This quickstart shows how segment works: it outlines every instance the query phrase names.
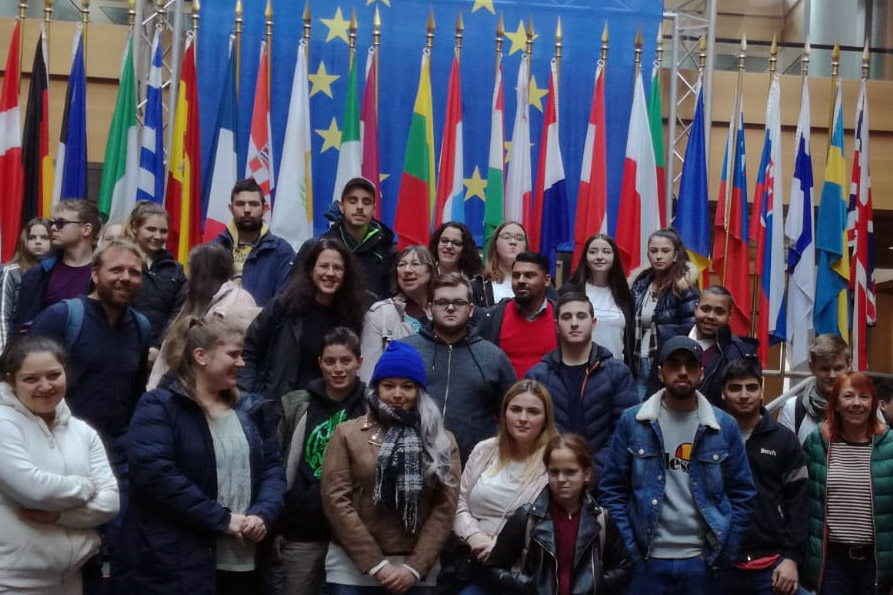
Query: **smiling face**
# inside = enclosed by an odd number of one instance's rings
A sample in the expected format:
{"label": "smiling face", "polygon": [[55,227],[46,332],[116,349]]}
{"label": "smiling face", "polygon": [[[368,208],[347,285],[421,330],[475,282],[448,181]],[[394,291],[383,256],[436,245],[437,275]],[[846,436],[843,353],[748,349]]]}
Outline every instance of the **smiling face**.
{"label": "smiling face", "polygon": [[598,238],[593,240],[589,245],[586,254],[586,259],[590,277],[597,276],[603,276],[607,274],[613,265],[615,257],[613,249],[609,243],[603,239]]}
{"label": "smiling face", "polygon": [[196,365],[196,375],[203,377],[206,386],[213,392],[218,392],[235,388],[237,381],[237,373],[245,365],[242,358],[243,340],[241,334],[232,334],[227,336],[214,347],[208,350],[199,348],[193,351],[193,355]]}
{"label": "smiling face", "polygon": [[431,279],[431,273],[428,266],[422,262],[417,253],[409,251],[397,262],[397,278],[398,286],[401,292],[407,295],[421,289],[426,288]]}
{"label": "smiling face", "polygon": [[551,280],[550,275],[544,271],[535,263],[516,261],[512,267],[512,273],[511,280],[512,288],[516,301],[521,304],[527,304],[540,303],[545,296],[545,291]]}
{"label": "smiling face", "polygon": [[166,217],[162,215],[149,215],[135,231],[136,239],[138,246],[147,254],[155,254],[164,248],[167,242],[169,231],[169,225]]}
{"label": "smiling face", "polygon": [[752,376],[738,378],[732,378],[726,381],[723,386],[722,395],[727,412],[737,418],[748,418],[759,414],[762,403],[762,387],[759,379]]}
{"label": "smiling face", "polygon": [[731,318],[731,300],[726,297],[704,292],[700,295],[698,303],[695,310],[695,320],[699,333],[704,337],[714,337],[718,329],[728,326]]}
{"label": "smiling face", "polygon": [[839,416],[843,430],[848,433],[856,435],[862,432],[868,432],[869,428],[868,420],[875,414],[872,404],[872,395],[866,391],[854,388],[847,378],[841,386],[835,409]]}
{"label": "smiling face", "polygon": [[49,230],[43,224],[37,224],[32,226],[27,233],[25,247],[28,253],[37,258],[41,258],[49,253],[51,245],[50,234]]}
{"label": "smiling face", "polygon": [[462,232],[459,228],[449,226],[444,228],[437,245],[437,258],[441,274],[457,270],[459,260],[462,254],[463,244],[463,237]]}
{"label": "smiling face", "polygon": [[325,383],[326,391],[329,396],[341,396],[351,389],[354,385],[362,358],[358,358],[347,345],[339,344],[325,346],[318,360],[322,377]]}
{"label": "smiling face", "polygon": [[325,249],[320,252],[312,271],[312,281],[316,291],[316,299],[321,303],[330,303],[333,298],[343,284],[345,263],[341,254],[335,250]]}
{"label": "smiling face", "polygon": [[113,247],[106,250],[98,267],[93,268],[91,275],[97,297],[105,304],[119,309],[129,305],[139,292],[142,284],[142,259],[130,250],[122,247]]}
{"label": "smiling face", "polygon": [[581,493],[591,478],[591,469],[581,465],[576,454],[570,448],[562,447],[552,451],[549,458],[548,473],[548,482],[552,499],[566,510],[572,510],[580,499]]}
{"label": "smiling face", "polygon": [[509,436],[513,439],[517,446],[528,448],[537,440],[542,432],[545,421],[545,410],[542,402],[539,397],[529,392],[525,392],[517,395],[507,404],[504,421]]}
{"label": "smiling face", "polygon": [[556,324],[556,329],[561,344],[570,346],[591,343],[593,328],[595,324],[595,319],[590,310],[591,306],[588,301],[570,301],[561,305]]}
{"label": "smiling face", "polygon": [[675,261],[677,256],[672,241],[664,237],[656,236],[650,239],[648,245],[648,251],[647,255],[651,266],[655,271],[666,271],[672,266]]}
{"label": "smiling face", "polygon": [[61,363],[54,354],[47,351],[36,351],[27,355],[16,373],[7,378],[13,389],[14,394],[29,411],[49,422],[53,421],[56,406],[62,401],[66,390],[66,377],[64,369]]}
{"label": "smiling face", "polygon": [[381,401],[395,409],[411,410],[415,409],[418,398],[419,387],[413,380],[405,378],[385,378],[380,380],[376,390]]}

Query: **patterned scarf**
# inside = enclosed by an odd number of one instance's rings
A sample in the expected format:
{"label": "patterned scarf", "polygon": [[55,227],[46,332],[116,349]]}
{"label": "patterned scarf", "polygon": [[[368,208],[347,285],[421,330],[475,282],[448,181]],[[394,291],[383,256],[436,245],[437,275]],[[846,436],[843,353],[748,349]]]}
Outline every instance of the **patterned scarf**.
{"label": "patterned scarf", "polygon": [[402,511],[404,529],[414,533],[418,523],[418,505],[423,485],[422,462],[422,443],[420,435],[420,413],[416,410],[411,411],[393,408],[382,401],[376,393],[372,392],[369,398],[370,406],[375,415],[387,432],[380,449],[376,464],[373,502],[393,510]]}

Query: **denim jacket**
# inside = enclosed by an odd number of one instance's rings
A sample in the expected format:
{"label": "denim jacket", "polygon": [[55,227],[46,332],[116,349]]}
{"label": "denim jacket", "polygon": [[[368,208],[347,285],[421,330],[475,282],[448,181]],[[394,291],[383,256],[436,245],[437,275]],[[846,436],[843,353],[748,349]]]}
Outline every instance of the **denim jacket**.
{"label": "denim jacket", "polygon": [[[692,445],[689,480],[695,502],[707,526],[704,555],[708,564],[715,566],[721,560],[734,561],[748,528],[756,493],[742,439],[736,422],[727,414],[711,406],[699,391],[697,411],[700,422]],[[621,531],[634,563],[649,557],[663,499],[666,482],[666,463],[663,439],[658,420],[664,390],[660,390],[641,405],[628,409],[618,422],[599,486],[602,505],[606,507]]]}

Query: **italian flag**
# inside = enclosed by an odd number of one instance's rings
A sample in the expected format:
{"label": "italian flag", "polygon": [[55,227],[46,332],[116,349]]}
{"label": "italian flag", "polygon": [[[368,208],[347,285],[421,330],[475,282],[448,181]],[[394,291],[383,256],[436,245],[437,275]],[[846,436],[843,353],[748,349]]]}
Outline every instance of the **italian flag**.
{"label": "italian flag", "polygon": [[501,56],[496,69],[491,112],[491,125],[484,219],[484,254],[487,253],[489,243],[495,230],[503,221],[504,181],[504,166],[505,162],[504,145],[505,141],[504,126],[504,107]]}
{"label": "italian flag", "polygon": [[667,223],[666,211],[665,166],[662,112],[662,99],[660,87],[660,69],[656,62],[653,68],[648,101],[648,117],[655,159],[657,181],[658,201],[661,228],[666,227]]}
{"label": "italian flag", "polygon": [[357,87],[357,61],[355,56],[351,56],[348,83],[347,97],[345,103],[342,125],[340,149],[333,192],[333,201],[340,200],[342,191],[347,182],[362,174],[362,168],[363,150],[360,133],[359,105]]}

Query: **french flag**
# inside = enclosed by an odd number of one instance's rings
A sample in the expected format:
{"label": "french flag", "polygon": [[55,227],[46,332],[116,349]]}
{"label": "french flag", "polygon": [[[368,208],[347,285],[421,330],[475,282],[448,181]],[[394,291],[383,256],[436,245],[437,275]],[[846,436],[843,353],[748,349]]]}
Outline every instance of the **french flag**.
{"label": "french flag", "polygon": [[463,179],[464,174],[462,106],[459,60],[458,56],[454,56],[451,69],[448,89],[446,118],[441,148],[436,203],[434,228],[448,221],[465,222],[463,193],[464,189]]}

